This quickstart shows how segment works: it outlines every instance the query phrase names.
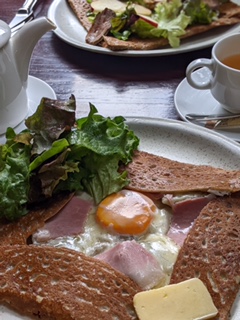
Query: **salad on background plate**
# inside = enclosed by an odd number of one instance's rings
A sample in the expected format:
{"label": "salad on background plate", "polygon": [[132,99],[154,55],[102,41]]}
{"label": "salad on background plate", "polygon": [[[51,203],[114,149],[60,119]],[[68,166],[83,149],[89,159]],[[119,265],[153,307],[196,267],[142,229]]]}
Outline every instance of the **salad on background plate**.
{"label": "salad on background plate", "polygon": [[[219,40],[222,36],[226,36],[240,31],[239,16],[239,7],[235,4],[231,3],[227,3],[228,13],[219,20],[213,22],[211,26],[207,25],[203,25],[191,27],[191,35],[190,35],[181,39],[179,47],[172,47],[166,43],[166,39],[142,39],[141,42],[129,40],[127,41],[117,39],[112,36],[103,36],[110,41],[119,43],[114,50],[102,45],[104,44],[93,45],[86,42],[87,33],[92,24],[88,15],[89,10],[91,7],[89,3],[85,0],[78,1],[78,7],[68,2],[72,0],[54,0],[50,6],[48,12],[48,17],[57,27],[53,32],[62,40],[68,44],[77,48],[92,52],[110,55],[132,57],[146,57],[153,56],[172,55],[201,49],[209,47]],[[164,47],[161,43],[164,42]],[[190,33],[190,28],[188,32]]]}
{"label": "salad on background plate", "polygon": [[122,50],[149,50],[158,49],[169,45],[173,48],[178,48],[181,44],[181,40],[223,26],[228,26],[238,24],[240,20],[240,6],[234,3],[227,1],[189,0],[182,1],[178,0],[167,1],[143,0],[122,1],[116,0],[94,0],[90,1],[84,0],[77,2],[73,0],[67,0],[70,6],[81,24],[87,32],[85,39],[86,43],[91,45],[95,45],[115,51]]}

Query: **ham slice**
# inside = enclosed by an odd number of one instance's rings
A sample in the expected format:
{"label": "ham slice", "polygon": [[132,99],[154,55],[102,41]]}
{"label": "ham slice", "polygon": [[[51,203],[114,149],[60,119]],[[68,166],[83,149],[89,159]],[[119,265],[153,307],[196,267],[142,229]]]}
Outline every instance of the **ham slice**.
{"label": "ham slice", "polygon": [[43,243],[55,238],[67,236],[72,236],[80,234],[84,231],[84,227],[87,216],[91,209],[92,209],[93,205],[92,201],[85,199],[81,198],[78,196],[74,196],[62,210],[56,215],[50,219],[46,221],[44,226],[36,231],[32,236],[33,243]]}
{"label": "ham slice", "polygon": [[166,202],[166,200],[173,210],[173,214],[169,231],[168,231],[167,235],[180,246],[182,246],[185,239],[191,228],[194,223],[195,219],[197,218],[201,211],[211,200],[215,198],[213,194],[194,196],[196,197],[187,198],[181,201],[174,202],[174,196],[169,194],[164,197],[163,202]]}
{"label": "ham slice", "polygon": [[165,276],[159,263],[154,256],[134,240],[130,241],[130,240],[118,244],[114,247],[94,257],[105,262],[110,265],[115,269],[126,275],[137,283],[142,289],[147,290],[153,288],[164,280],[165,280]]}

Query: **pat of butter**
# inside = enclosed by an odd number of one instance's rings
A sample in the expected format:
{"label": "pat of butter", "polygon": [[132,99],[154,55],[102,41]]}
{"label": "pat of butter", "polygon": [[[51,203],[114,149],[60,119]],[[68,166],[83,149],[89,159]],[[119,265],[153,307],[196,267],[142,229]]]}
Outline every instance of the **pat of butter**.
{"label": "pat of butter", "polygon": [[164,287],[141,292],[137,293],[134,297],[134,306],[140,320],[171,320],[175,319],[180,320],[196,320],[209,319],[217,314],[218,312],[207,289],[201,280],[195,278],[180,282],[182,283],[168,285]]}

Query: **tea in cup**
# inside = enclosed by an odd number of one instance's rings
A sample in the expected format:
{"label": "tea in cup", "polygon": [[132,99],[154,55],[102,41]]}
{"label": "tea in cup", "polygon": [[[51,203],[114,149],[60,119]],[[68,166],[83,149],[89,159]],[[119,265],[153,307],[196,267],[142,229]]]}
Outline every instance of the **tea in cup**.
{"label": "tea in cup", "polygon": [[[187,66],[186,73],[186,77],[189,84],[194,88],[201,90],[209,90],[215,99],[221,104],[223,108],[232,113],[240,113],[240,33],[229,35],[221,39],[213,46],[211,54],[211,59],[201,58],[194,60]],[[201,77],[194,77],[194,72],[199,68],[203,68],[203,67],[207,68],[209,72],[205,72]]]}

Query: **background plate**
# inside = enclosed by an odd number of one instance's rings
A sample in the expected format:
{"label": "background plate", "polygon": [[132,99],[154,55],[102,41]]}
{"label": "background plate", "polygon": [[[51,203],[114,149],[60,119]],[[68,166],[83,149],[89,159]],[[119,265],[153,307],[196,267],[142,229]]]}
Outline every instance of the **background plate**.
{"label": "background plate", "polygon": [[[227,169],[240,169],[240,164],[239,160],[240,156],[240,147],[236,142],[221,135],[216,133],[209,132],[209,130],[195,125],[175,120],[166,120],[162,119],[156,120],[149,118],[134,118],[130,117],[126,119],[129,126],[136,134],[140,139],[140,149],[170,158],[174,160],[196,164],[206,164],[221,167]],[[20,316],[16,313],[0,305],[0,319],[8,320],[29,319],[29,318]],[[240,306],[239,301],[240,297],[239,294],[233,307],[233,315],[230,320],[240,320]]]}
{"label": "background plate", "polygon": [[167,47],[163,49],[134,51],[136,50],[116,51],[112,51],[108,49],[87,44],[85,41],[86,32],[69,6],[66,0],[54,0],[48,11],[48,18],[53,21],[57,28],[53,32],[61,39],[67,43],[78,48],[98,53],[108,54],[108,55],[131,56],[153,56],[170,55],[201,49],[212,45],[222,36],[240,31],[240,25],[229,27],[223,27],[212,30],[201,35],[195,36],[187,40],[182,40],[180,48],[171,48]]}

